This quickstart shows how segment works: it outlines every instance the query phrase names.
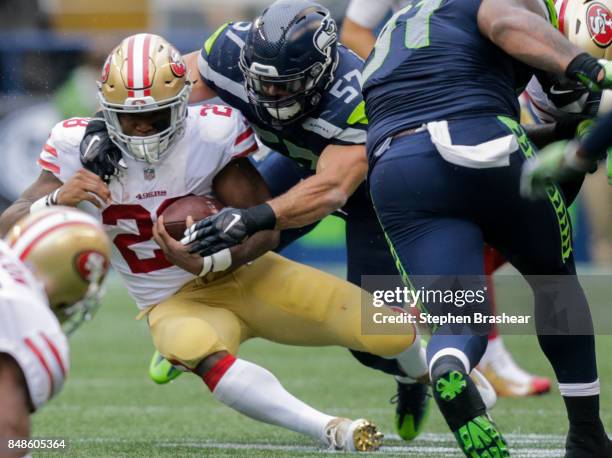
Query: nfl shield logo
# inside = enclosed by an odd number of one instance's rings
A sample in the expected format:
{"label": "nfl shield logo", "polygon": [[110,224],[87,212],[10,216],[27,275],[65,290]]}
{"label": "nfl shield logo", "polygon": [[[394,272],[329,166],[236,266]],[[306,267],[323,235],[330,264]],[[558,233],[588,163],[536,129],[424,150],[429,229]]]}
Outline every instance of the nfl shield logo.
{"label": "nfl shield logo", "polygon": [[155,179],[155,170],[152,168],[145,168],[144,171],[144,179],[148,181]]}

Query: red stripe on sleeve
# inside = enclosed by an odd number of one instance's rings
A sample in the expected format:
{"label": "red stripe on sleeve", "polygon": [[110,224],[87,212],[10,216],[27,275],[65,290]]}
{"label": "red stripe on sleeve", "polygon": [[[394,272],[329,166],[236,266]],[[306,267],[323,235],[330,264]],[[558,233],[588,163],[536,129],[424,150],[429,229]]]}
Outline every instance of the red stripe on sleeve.
{"label": "red stripe on sleeve", "polygon": [[40,362],[48,376],[49,382],[49,392],[52,396],[54,390],[54,386],[52,374],[50,369],[43,355],[36,345],[29,338],[25,338],[24,341],[25,343]]}
{"label": "red stripe on sleeve", "polygon": [[253,130],[250,126],[248,129],[239,135],[237,137],[234,144],[237,145],[239,144],[250,137],[253,133]]}
{"label": "red stripe on sleeve", "polygon": [[253,145],[244,151],[235,155],[234,157],[243,157],[247,156],[252,153],[258,150],[258,144],[255,142]]}
{"label": "red stripe on sleeve", "polygon": [[64,378],[66,377],[66,368],[64,363],[59,352],[56,347],[53,343],[44,333],[41,332],[39,333],[49,348],[57,362]]}
{"label": "red stripe on sleeve", "polygon": [[60,167],[52,163],[39,158],[37,162],[42,168],[53,173],[58,174],[60,173]]}
{"label": "red stripe on sleeve", "polygon": [[227,371],[232,366],[236,359],[233,355],[229,354],[220,360],[203,376],[203,380],[212,393],[216,387],[219,382],[223,376]]}
{"label": "red stripe on sleeve", "polygon": [[43,150],[56,157],[58,157],[58,154],[56,149],[47,143],[45,143],[44,147],[43,145]]}

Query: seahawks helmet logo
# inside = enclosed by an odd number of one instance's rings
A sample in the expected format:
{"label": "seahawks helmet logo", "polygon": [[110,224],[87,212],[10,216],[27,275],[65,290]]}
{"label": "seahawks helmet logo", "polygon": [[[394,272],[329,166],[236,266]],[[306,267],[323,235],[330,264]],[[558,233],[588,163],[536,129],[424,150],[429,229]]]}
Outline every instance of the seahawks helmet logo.
{"label": "seahawks helmet logo", "polygon": [[315,47],[324,55],[328,56],[328,49],[333,43],[337,41],[338,35],[337,30],[337,26],[335,22],[328,13],[323,19],[318,29],[315,33],[313,39]]}

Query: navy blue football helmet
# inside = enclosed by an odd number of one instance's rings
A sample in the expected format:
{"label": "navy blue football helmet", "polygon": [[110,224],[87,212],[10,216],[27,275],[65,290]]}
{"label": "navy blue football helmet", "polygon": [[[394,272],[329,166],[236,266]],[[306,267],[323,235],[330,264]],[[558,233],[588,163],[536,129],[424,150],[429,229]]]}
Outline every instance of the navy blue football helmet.
{"label": "navy blue football helmet", "polygon": [[244,75],[246,89],[251,104],[255,105],[258,115],[263,121],[278,125],[284,125],[295,121],[315,110],[325,90],[334,79],[334,73],[338,60],[337,48],[338,38],[337,25],[326,8],[307,0],[278,0],[267,8],[254,22],[246,38],[240,57],[240,67]]}

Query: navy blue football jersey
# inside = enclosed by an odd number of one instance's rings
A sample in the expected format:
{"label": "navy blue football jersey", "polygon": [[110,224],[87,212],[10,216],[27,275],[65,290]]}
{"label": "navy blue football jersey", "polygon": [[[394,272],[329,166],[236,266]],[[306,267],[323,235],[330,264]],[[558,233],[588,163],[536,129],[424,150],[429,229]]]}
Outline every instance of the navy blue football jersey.
{"label": "navy blue football jersey", "polygon": [[[477,22],[477,14],[482,0],[409,0],[407,6],[396,12],[381,31],[374,50],[368,59],[363,72],[366,113],[369,120],[368,151],[373,151],[379,143],[387,137],[406,129],[416,127],[430,121],[456,119],[494,115],[505,115],[519,119],[520,110],[517,95],[523,90],[533,73],[533,69],[511,57],[481,34]],[[551,0],[545,0],[551,22],[556,23],[556,14]]]}
{"label": "navy blue football jersey", "polygon": [[244,78],[239,66],[240,53],[246,36],[251,26],[251,22],[226,23],[205,41],[198,60],[199,71],[203,81],[215,91],[225,104],[240,110],[250,123],[263,143],[270,148],[294,159],[302,166],[314,171],[319,157],[325,147],[331,144],[345,145],[364,144],[366,140],[367,122],[361,90],[361,71],[364,63],[358,56],[344,47],[339,45],[339,61],[334,75],[334,79],[314,112],[294,123],[276,128],[261,120],[249,102],[244,83]]}

